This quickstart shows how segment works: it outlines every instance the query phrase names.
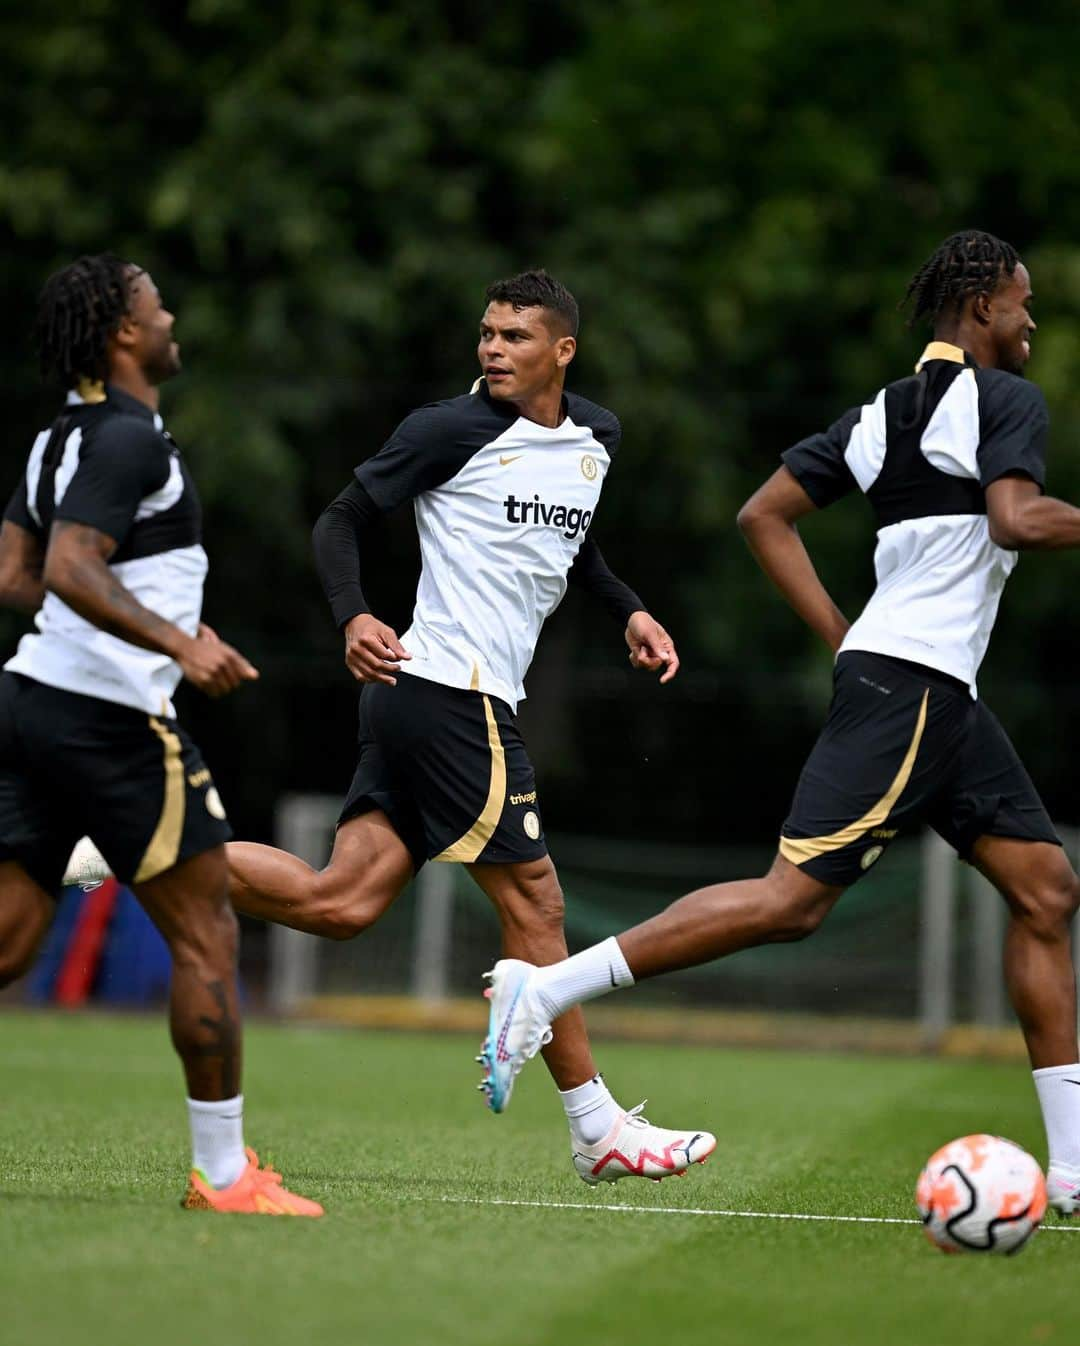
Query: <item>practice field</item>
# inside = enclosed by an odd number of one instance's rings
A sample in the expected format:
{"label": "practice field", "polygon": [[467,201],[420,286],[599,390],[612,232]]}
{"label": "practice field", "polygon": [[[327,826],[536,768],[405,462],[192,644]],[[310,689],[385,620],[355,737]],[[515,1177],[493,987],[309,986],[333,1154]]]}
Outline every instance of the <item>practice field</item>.
{"label": "practice field", "polygon": [[[598,1054],[613,1087],[628,1106],[649,1095],[648,1115],[661,1124],[708,1127],[720,1137],[716,1155],[684,1179],[589,1189],[571,1171],[563,1118],[541,1065],[527,1069],[508,1115],[495,1119],[482,1106],[472,1039],[253,1025],[247,1034],[248,1138],[301,1191],[325,1201],[324,1221],[213,1216],[180,1210],[188,1146],[179,1076],[162,1020],[0,1014],[0,1341],[38,1346],[170,1346],[193,1342],[394,1346],[565,1346],[766,1343],[964,1346],[1075,1340],[1080,1233],[1052,1220],[1017,1258],[944,1257],[925,1242],[913,1218],[911,1193],[922,1159],[953,1135],[993,1129],[1045,1156],[1030,1078],[1022,1066],[601,1044]],[[874,1222],[754,1218],[717,1212],[873,1217]]]}

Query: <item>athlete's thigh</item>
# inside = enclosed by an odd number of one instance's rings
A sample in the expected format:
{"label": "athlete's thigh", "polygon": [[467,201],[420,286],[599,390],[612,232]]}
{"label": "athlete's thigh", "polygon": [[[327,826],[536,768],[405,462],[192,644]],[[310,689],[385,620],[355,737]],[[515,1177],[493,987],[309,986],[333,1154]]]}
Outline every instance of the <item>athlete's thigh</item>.
{"label": "athlete's thigh", "polygon": [[321,888],[343,896],[360,894],[377,903],[376,915],[380,915],[391,906],[414,875],[414,861],[409,849],[385,812],[378,808],[348,818],[337,827],[330,859],[322,873]]}
{"label": "athlete's thigh", "polygon": [[21,974],[29,967],[49,928],[55,911],[54,896],[31,877],[19,862],[12,860],[0,861],[0,970],[8,977]]}
{"label": "athlete's thigh", "polygon": [[801,773],[790,812],[782,828],[779,850],[782,857],[825,886],[846,888],[877,862],[897,834],[922,822],[953,767],[973,707],[965,688],[951,680],[896,660],[856,651],[839,656],[828,719]]}
{"label": "athlete's thigh", "polygon": [[[971,723],[951,776],[927,821],[966,859],[972,858],[974,845],[983,837],[1012,838],[1021,841],[1045,844],[1060,851],[1061,844],[1039,794],[1006,733],[986,704],[980,701],[974,709]],[[1031,853],[1035,850],[990,847],[1000,855]]]}

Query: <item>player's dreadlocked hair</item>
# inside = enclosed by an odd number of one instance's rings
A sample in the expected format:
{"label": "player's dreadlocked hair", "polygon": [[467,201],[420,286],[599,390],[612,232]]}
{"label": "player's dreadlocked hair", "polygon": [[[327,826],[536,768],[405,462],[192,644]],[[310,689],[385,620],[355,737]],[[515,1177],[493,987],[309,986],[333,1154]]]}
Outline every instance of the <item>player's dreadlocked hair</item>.
{"label": "player's dreadlocked hair", "polygon": [[107,341],[130,308],[130,282],[135,273],[129,263],[109,254],[84,256],[49,277],[40,294],[35,332],[41,372],[44,378],[57,377],[66,388],[72,388],[80,378],[104,380],[108,373]]}
{"label": "player's dreadlocked hair", "polygon": [[968,295],[993,292],[1004,276],[1012,276],[1019,260],[1016,250],[1009,244],[988,233],[977,230],[964,230],[947,238],[911,279],[901,306],[912,304],[909,327],[926,315],[932,322],[951,306],[958,313]]}
{"label": "player's dreadlocked hair", "polygon": [[496,281],[488,287],[485,297],[488,303],[510,303],[515,310],[530,307],[542,307],[560,315],[570,335],[577,337],[579,322],[578,305],[572,294],[558,281],[542,269],[526,271],[506,280]]}

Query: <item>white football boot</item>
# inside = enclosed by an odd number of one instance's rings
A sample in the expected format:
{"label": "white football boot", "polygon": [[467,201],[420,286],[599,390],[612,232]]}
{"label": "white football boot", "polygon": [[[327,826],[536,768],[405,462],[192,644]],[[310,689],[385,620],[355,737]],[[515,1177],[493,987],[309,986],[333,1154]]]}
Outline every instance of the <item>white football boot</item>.
{"label": "white football boot", "polygon": [[95,889],[111,876],[111,871],[106,861],[89,837],[83,837],[76,844],[68,861],[62,880],[63,886],[81,886],[86,892]]}
{"label": "white football boot", "polygon": [[543,1012],[529,992],[528,983],[535,966],[522,960],[506,959],[497,962],[492,970],[483,975],[490,985],[485,994],[489,1000],[489,1022],[488,1033],[477,1061],[486,1067],[486,1074],[478,1088],[486,1094],[488,1105],[494,1113],[502,1113],[508,1106],[515,1079],[525,1063],[552,1040],[552,1029]]}
{"label": "white football boot", "polygon": [[574,1145],[572,1158],[575,1169],[583,1181],[591,1185],[607,1182],[612,1183],[627,1177],[647,1178],[658,1182],[667,1177],[685,1174],[691,1164],[704,1163],[716,1148],[716,1138],[708,1132],[680,1131],[661,1128],[648,1122],[641,1114],[645,1103],[622,1113],[606,1136],[596,1144],[589,1146]]}
{"label": "white football boot", "polygon": [[1046,1180],[1048,1204],[1064,1216],[1071,1216],[1080,1212],[1080,1169],[1074,1169],[1064,1165],[1052,1163],[1049,1167]]}

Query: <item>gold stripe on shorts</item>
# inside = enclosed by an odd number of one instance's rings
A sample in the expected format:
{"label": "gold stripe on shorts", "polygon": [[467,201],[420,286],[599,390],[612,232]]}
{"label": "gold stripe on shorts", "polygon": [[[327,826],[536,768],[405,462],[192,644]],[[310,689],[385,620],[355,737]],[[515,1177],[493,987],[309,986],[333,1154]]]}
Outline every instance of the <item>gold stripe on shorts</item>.
{"label": "gold stripe on shorts", "polygon": [[892,808],[908,783],[914,765],[925,726],[929,692],[928,688],[924,693],[912,740],[898,772],[885,795],[862,817],[829,836],[813,838],[792,838],[781,836],[779,846],[780,854],[792,864],[798,865],[858,841],[866,832],[884,825]]}
{"label": "gold stripe on shorts", "polygon": [[164,754],[164,798],[160,817],[134,878],[135,883],[148,880],[171,868],[177,863],[184,826],[186,802],[181,740],[157,718],[149,716],[149,726],[162,741]]}
{"label": "gold stripe on shorts", "polygon": [[487,726],[488,742],[491,753],[491,769],[488,796],[481,815],[467,832],[455,843],[433,858],[437,861],[454,861],[468,863],[475,861],[488,843],[497,827],[505,804],[506,786],[505,754],[489,697],[484,693],[483,702]]}

